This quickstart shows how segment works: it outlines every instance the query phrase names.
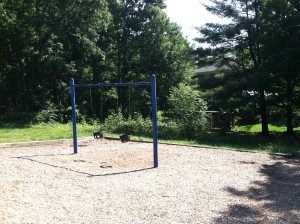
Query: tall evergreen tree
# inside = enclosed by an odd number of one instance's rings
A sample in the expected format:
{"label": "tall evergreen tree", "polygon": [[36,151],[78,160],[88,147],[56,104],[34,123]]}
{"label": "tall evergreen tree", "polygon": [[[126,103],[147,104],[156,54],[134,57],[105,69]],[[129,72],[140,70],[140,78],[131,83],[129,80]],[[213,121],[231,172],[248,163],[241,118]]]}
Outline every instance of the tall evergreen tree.
{"label": "tall evergreen tree", "polygon": [[[262,56],[261,48],[262,44],[260,38],[263,21],[261,17],[261,0],[247,0],[243,1],[237,0],[226,0],[222,1],[218,0],[211,0],[209,5],[206,5],[206,9],[210,12],[223,18],[227,18],[230,22],[226,24],[220,24],[210,23],[198,29],[201,35],[201,37],[196,40],[201,43],[206,43],[210,45],[209,53],[214,57],[210,60],[222,66],[227,66],[231,71],[236,82],[240,82],[240,87],[242,87],[243,93],[248,93],[257,104],[259,108],[262,126],[262,134],[267,136],[269,133],[268,126],[267,105],[266,94],[268,90],[268,73],[265,72],[264,67],[265,62]],[[198,51],[203,52],[200,48]],[[198,54],[200,57],[204,55]]]}
{"label": "tall evergreen tree", "polygon": [[267,70],[271,73],[274,80],[273,92],[277,95],[278,103],[277,107],[284,107],[286,112],[286,117],[287,135],[293,135],[293,120],[294,108],[300,105],[297,101],[299,101],[300,61],[300,46],[299,42],[300,36],[300,6],[299,1],[291,0],[266,0],[263,5],[262,12],[262,16],[264,19],[264,26],[262,39],[263,43],[263,49],[264,57],[267,58]]}

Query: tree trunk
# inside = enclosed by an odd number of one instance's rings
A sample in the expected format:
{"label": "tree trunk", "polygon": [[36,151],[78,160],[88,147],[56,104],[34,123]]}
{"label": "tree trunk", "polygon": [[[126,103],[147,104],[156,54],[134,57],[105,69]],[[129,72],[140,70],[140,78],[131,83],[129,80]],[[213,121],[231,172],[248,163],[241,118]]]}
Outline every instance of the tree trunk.
{"label": "tree trunk", "polygon": [[264,93],[264,91],[261,91],[260,94],[259,98],[260,102],[260,113],[261,117],[262,131],[262,135],[265,136],[269,136],[268,122],[267,113],[267,108],[266,101]]}
{"label": "tree trunk", "polygon": [[293,111],[292,104],[289,102],[286,109],[286,114],[287,112],[286,117],[287,133],[288,137],[289,136],[294,134],[293,127],[293,122],[292,124],[293,117],[292,113]]}
{"label": "tree trunk", "polygon": [[[128,6],[129,8],[130,1],[125,0],[127,1],[124,1],[124,20],[122,26],[122,32],[120,36],[118,50],[118,82],[128,82],[127,78],[128,74],[128,60],[127,56],[128,46],[127,47],[128,41],[129,32],[128,28],[129,10]],[[126,92],[127,88],[118,88],[117,95],[118,93],[118,105],[119,107],[120,105],[122,114],[125,115],[127,106],[126,103],[127,102],[126,97]]]}
{"label": "tree trunk", "polygon": [[287,86],[286,99],[287,103],[286,110],[286,120],[287,130],[286,134],[289,136],[293,135],[294,134],[293,127],[293,110],[292,101],[293,93],[292,80],[289,78],[287,78]]}

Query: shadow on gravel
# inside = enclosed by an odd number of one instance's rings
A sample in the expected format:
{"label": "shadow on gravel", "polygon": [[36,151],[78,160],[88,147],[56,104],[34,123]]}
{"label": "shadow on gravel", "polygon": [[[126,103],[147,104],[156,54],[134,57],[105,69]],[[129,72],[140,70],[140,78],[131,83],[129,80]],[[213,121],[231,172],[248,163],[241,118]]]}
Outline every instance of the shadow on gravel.
{"label": "shadow on gravel", "polygon": [[[249,188],[244,191],[240,191],[234,188],[227,188],[226,190],[234,196],[241,198],[241,202],[245,200],[242,199],[263,203],[255,207],[250,207],[246,204],[241,203],[237,204],[229,205],[228,210],[222,213],[219,218],[215,219],[215,223],[258,223],[286,223],[293,224],[300,223],[300,160],[287,159],[283,162],[281,161],[271,165],[263,165],[260,169],[261,174],[267,177],[267,181],[264,182],[258,181],[253,182]],[[270,214],[276,214],[274,218]]]}
{"label": "shadow on gravel", "polygon": [[[48,163],[34,159],[32,159],[38,157],[57,156],[52,154],[50,155],[36,155],[28,156],[12,157],[10,158],[21,159],[39,164],[41,164],[50,167],[60,169],[67,170],[67,171],[80,174],[85,175],[90,178],[91,177],[99,177],[110,176],[126,174],[131,173],[140,172],[148,170],[155,169],[154,167],[149,167],[145,168],[135,169],[125,171],[113,172],[108,172],[101,174],[94,174],[86,172],[73,169],[64,166],[58,165],[56,165]],[[105,164],[104,165],[100,165],[99,168],[111,168],[113,167]],[[87,161],[81,160],[73,160],[73,162],[85,162]],[[70,154],[58,154],[61,155],[72,155]]]}
{"label": "shadow on gravel", "polygon": [[95,177],[110,176],[124,174],[139,172],[148,170],[155,169],[154,167],[148,167],[150,168],[145,168],[133,170],[128,171],[116,172],[103,174],[95,175],[91,175],[87,177]]}

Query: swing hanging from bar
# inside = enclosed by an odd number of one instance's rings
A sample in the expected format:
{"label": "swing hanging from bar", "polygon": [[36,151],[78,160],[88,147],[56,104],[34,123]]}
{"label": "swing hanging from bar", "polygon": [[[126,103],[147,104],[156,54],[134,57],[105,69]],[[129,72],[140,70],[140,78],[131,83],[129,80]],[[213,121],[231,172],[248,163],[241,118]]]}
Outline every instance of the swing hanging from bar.
{"label": "swing hanging from bar", "polygon": [[[94,112],[93,98],[92,96],[91,87],[89,87],[90,91],[90,99],[91,107],[92,119],[92,123],[93,127],[95,131],[93,131],[93,135],[94,139],[100,139],[104,137],[104,132],[100,130],[95,130],[96,129],[95,126],[95,122],[96,114]],[[102,90],[100,90],[101,94],[100,101],[100,106],[101,120],[102,118],[102,106],[103,94]]]}
{"label": "swing hanging from bar", "polygon": [[[131,102],[130,98],[131,96],[131,86],[129,82],[128,89],[128,119],[131,115]],[[122,143],[126,143],[126,142],[130,141],[130,134],[128,129],[127,129],[125,134],[120,135],[120,140]]]}

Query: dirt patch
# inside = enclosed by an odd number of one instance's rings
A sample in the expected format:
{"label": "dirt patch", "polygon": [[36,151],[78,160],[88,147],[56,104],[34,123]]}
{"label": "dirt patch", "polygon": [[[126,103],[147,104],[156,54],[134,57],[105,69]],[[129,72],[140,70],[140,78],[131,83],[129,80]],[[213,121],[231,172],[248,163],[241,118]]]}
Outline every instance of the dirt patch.
{"label": "dirt patch", "polygon": [[159,144],[159,168],[153,169],[153,157],[152,144],[130,142],[126,143],[110,140],[84,140],[79,143],[78,154],[74,155],[72,146],[70,142],[60,143],[56,145],[47,145],[24,147],[0,148],[0,223],[300,223],[300,167],[299,160],[287,159],[282,157],[259,153],[248,153],[214,149],[164,145]]}

